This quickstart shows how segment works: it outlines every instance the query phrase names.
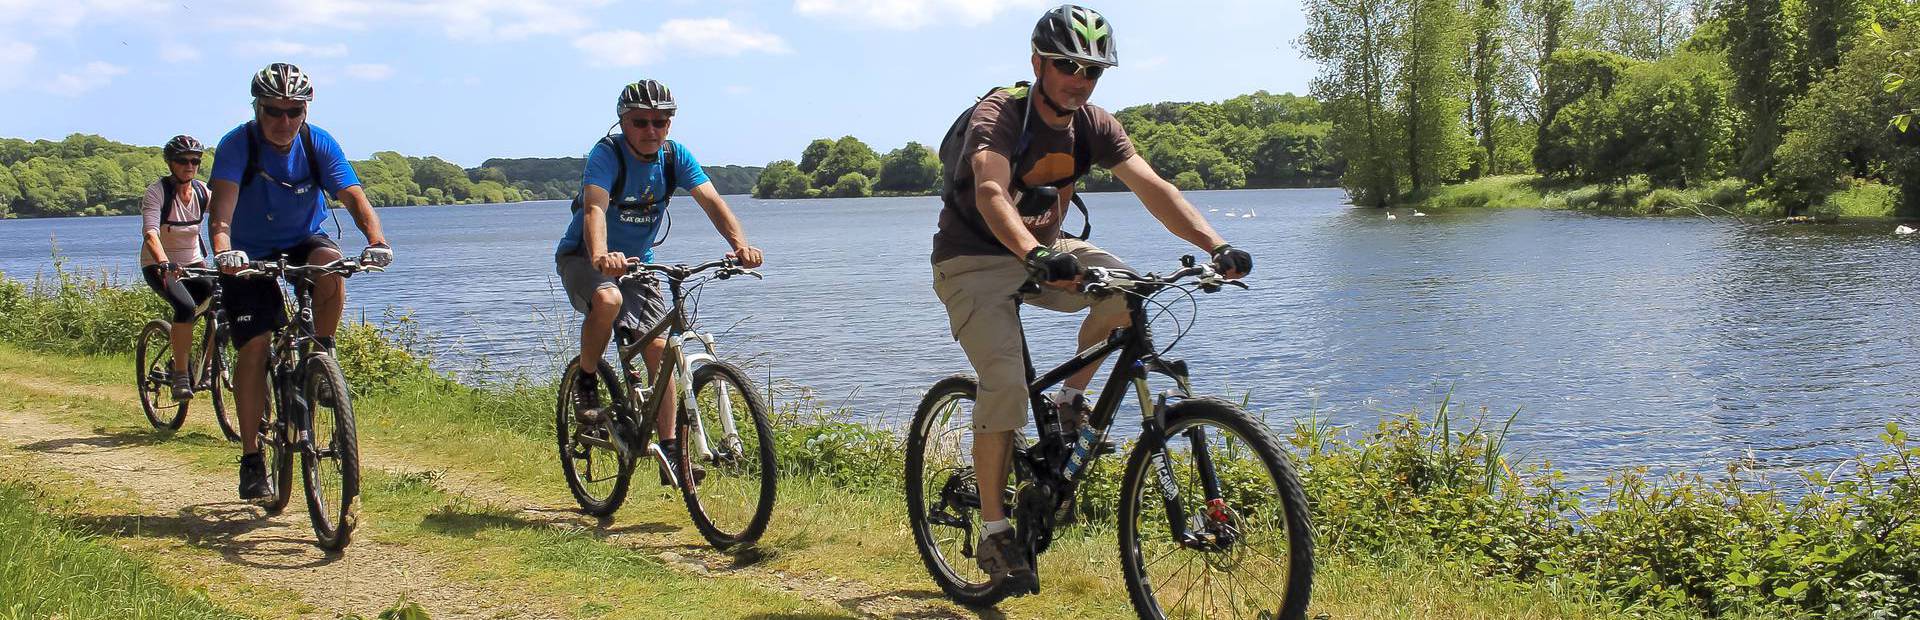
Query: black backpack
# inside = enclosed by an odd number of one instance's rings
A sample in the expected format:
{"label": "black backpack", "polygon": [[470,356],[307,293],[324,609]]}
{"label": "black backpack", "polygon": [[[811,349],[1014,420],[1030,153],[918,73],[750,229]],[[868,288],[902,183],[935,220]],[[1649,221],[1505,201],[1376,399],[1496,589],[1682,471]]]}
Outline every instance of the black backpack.
{"label": "black backpack", "polygon": [[[1017,101],[1025,101],[1029,108],[1023,116],[1020,134],[1010,161],[1013,189],[1027,190],[1019,176],[1017,168],[1031,146],[1032,134],[1027,127],[1034,113],[1030,106],[1031,83],[1021,80],[1010,87],[996,87],[980,97],[956,118],[945,135],[939,149],[939,154],[949,192],[972,191],[972,187],[957,187],[965,171],[970,172],[970,164],[962,152],[971,118],[979,102],[998,92],[1009,91]],[[1070,177],[1054,185],[1057,189],[1071,187],[1092,168],[1090,112],[1084,106],[1073,115],[1074,137],[1072,151],[1074,170]],[[1084,240],[1090,237],[1091,225],[1088,209],[1076,191],[1070,199],[1083,215],[1083,231],[1077,238]],[[987,238],[992,238],[991,232],[985,228],[984,220],[977,216],[960,218]],[[1075,237],[1063,231],[1063,235]]]}
{"label": "black backpack", "polygon": [[[164,195],[160,210],[159,217],[161,226],[187,226],[201,224],[210,209],[211,198],[210,193],[203,185],[191,185],[201,209],[200,217],[192,221],[183,220],[177,221],[172,218],[172,212],[176,199],[177,184],[171,175],[160,177]],[[203,236],[197,236],[203,254],[207,252],[206,242]]]}
{"label": "black backpack", "polygon": [[[258,163],[261,139],[256,135],[258,130],[255,121],[248,121],[245,131],[248,145],[248,157],[240,185],[243,189],[257,177],[265,173]],[[303,123],[299,133],[310,175],[307,182],[315,187],[320,189],[321,171],[318,163],[310,128],[307,124]]]}
{"label": "black backpack", "polygon": [[[617,166],[613,187],[609,188],[609,206],[615,208],[646,208],[658,205],[662,212],[664,230],[652,245],[657,247],[664,243],[671,231],[671,215],[667,207],[674,193],[678,190],[677,159],[678,144],[671,140],[665,142],[665,153],[662,158],[664,190],[662,196],[651,202],[637,205],[620,205],[616,203],[624,197],[624,185],[627,169],[625,147],[618,134],[610,134],[599,140],[614,150]],[[576,213],[584,207],[584,194],[576,194],[571,204],[571,210]]]}

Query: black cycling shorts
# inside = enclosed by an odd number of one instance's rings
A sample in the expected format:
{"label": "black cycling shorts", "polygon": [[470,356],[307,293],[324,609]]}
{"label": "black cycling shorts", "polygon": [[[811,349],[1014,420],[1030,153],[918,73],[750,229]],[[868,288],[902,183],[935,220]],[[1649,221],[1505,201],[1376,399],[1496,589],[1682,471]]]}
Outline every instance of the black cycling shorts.
{"label": "black cycling shorts", "polygon": [[[244,278],[222,275],[222,302],[228,314],[233,346],[240,348],[256,337],[269,333],[287,324],[288,318],[280,284],[273,279],[258,277]],[[293,246],[250,258],[256,261],[269,261],[287,258],[292,265],[307,265],[312,253],[322,248],[339,249],[337,243],[324,234],[316,234]]]}

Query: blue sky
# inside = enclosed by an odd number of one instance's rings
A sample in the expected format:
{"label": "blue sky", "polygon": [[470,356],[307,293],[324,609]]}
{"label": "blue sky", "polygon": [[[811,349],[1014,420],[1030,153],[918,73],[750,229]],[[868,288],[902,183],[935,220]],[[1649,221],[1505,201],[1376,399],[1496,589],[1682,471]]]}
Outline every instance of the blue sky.
{"label": "blue sky", "polygon": [[[1057,2],[1007,0],[0,0],[0,136],[57,139],[73,132],[97,133],[118,141],[154,145],[179,132],[211,141],[250,116],[247,83],[252,73],[271,61],[294,61],[318,80],[311,120],[335,134],[355,159],[382,150],[442,157],[469,167],[489,157],[579,156],[610,126],[617,92],[625,83],[648,76],[670,85],[683,106],[672,133],[708,164],[759,164],[796,156],[810,139],[853,134],[884,152],[914,139],[932,146],[965,103],[991,86],[1030,77],[1025,40],[1039,13]],[[1304,93],[1314,69],[1293,47],[1305,23],[1294,0],[1144,1],[1090,3],[1113,20],[1122,66],[1103,79],[1093,101],[1111,109],[1163,100],[1216,100],[1256,90]]]}

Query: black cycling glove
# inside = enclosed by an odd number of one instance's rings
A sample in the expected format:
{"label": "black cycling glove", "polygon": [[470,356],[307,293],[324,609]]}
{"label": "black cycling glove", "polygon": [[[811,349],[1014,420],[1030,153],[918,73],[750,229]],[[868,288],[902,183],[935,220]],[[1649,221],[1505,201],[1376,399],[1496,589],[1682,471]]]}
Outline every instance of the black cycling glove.
{"label": "black cycling glove", "polygon": [[1212,250],[1211,255],[1212,263],[1215,270],[1223,274],[1230,272],[1236,272],[1244,276],[1250,273],[1253,267],[1251,256],[1248,252],[1235,248],[1229,244],[1223,243]]}
{"label": "black cycling glove", "polygon": [[1057,252],[1045,246],[1037,246],[1027,254],[1025,261],[1030,278],[1036,282],[1045,282],[1071,280],[1081,275],[1083,270],[1077,258],[1071,254],[1063,252]]}

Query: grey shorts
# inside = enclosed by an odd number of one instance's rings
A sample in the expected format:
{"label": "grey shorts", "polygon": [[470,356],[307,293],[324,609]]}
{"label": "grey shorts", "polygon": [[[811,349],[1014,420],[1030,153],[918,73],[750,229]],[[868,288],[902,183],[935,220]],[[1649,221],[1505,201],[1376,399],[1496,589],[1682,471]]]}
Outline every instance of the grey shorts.
{"label": "grey shorts", "polygon": [[587,258],[578,254],[560,254],[555,257],[556,269],[567,297],[573,308],[584,314],[589,312],[591,299],[599,289],[617,289],[622,297],[621,311],[615,325],[620,328],[634,331],[636,336],[652,330],[667,314],[665,299],[656,281],[643,278],[631,278],[622,283],[618,277],[610,277],[595,269]]}

